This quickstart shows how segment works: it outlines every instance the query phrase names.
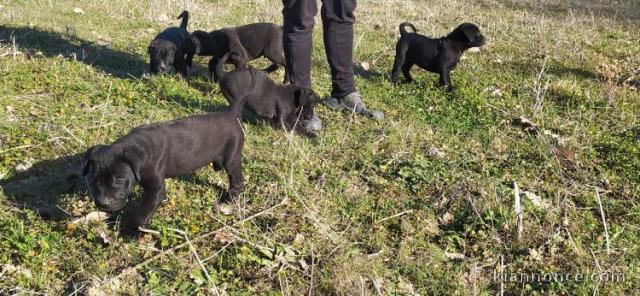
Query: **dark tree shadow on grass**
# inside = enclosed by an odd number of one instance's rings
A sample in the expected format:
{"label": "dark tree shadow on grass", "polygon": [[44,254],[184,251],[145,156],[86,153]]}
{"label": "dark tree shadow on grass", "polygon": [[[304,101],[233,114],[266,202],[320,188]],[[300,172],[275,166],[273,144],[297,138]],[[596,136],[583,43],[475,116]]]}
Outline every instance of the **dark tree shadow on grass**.
{"label": "dark tree shadow on grass", "polygon": [[220,94],[220,89],[218,83],[213,81],[206,65],[199,64],[194,61],[193,66],[191,70],[190,75],[188,82],[191,87],[198,90],[204,94],[209,95]]}
{"label": "dark tree shadow on grass", "polygon": [[15,39],[17,49],[24,52],[29,57],[35,57],[39,51],[46,57],[56,57],[61,55],[65,58],[75,60],[92,66],[99,70],[119,78],[141,77],[146,64],[145,57],[130,51],[124,51],[112,48],[110,44],[101,45],[93,41],[85,40],[77,37],[75,33],[75,29],[68,28],[66,33],[59,32],[26,27],[6,25],[0,25],[0,42],[13,46],[13,40]]}
{"label": "dark tree shadow on grass", "polygon": [[[188,96],[184,96],[180,94],[175,94],[173,95],[164,95],[160,98],[161,100],[170,101],[188,110],[193,111],[194,109],[198,109],[208,113],[213,112],[219,112],[225,110],[230,106],[224,102],[219,102],[211,100],[197,100],[193,98]],[[191,116],[201,114],[201,112],[195,112],[188,116]],[[193,86],[193,84],[192,87],[197,88]]]}
{"label": "dark tree shadow on grass", "polygon": [[[544,68],[545,73],[560,77],[569,77],[574,76],[579,79],[594,80],[603,80],[602,76],[590,70],[581,68],[574,66],[564,65],[560,63],[548,61]],[[525,60],[521,61],[515,61],[510,64],[511,69],[525,73],[528,75],[537,75],[542,67],[543,61],[541,60]]]}
{"label": "dark tree shadow on grass", "polygon": [[70,194],[80,194],[86,189],[80,178],[82,154],[75,154],[77,155],[65,156],[51,160],[45,160],[38,162],[26,171],[18,173],[6,179],[0,180],[0,189],[8,199],[9,205],[21,209],[29,209],[35,211],[45,220],[61,220],[69,215],[58,207],[59,200],[63,195]]}

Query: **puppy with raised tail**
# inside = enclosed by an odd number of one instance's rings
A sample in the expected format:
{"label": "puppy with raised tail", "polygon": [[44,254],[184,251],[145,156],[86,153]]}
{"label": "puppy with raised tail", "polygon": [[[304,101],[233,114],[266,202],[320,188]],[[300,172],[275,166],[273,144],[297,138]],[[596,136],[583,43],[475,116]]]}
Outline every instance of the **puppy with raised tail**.
{"label": "puppy with raised tail", "polygon": [[186,77],[188,73],[188,68],[192,66],[192,61],[194,49],[193,43],[189,37],[187,29],[189,15],[187,11],[183,11],[177,18],[182,19],[180,27],[171,27],[158,34],[148,47],[148,53],[150,57],[150,70],[152,74],[162,73],[166,72],[173,66],[182,77]]}
{"label": "puppy with raised tail", "polygon": [[244,100],[240,97],[225,111],[200,115],[164,122],[155,123],[134,128],[131,132],[110,145],[98,145],[91,148],[85,153],[82,176],[86,178],[90,194],[99,210],[107,212],[115,212],[121,210],[127,204],[127,196],[137,182],[143,189],[143,194],[139,205],[131,217],[124,217],[121,232],[126,235],[138,235],[138,227],[145,226],[156,209],[165,198],[166,192],[164,179],[188,174],[208,164],[212,164],[215,171],[224,168],[229,178],[229,190],[224,199],[234,198],[240,195],[243,187],[242,158],[244,135],[238,117],[242,110]]}
{"label": "puppy with raised tail", "polygon": [[[282,27],[278,25],[270,23],[256,23],[236,27],[219,29],[209,32],[198,30],[194,31],[191,35],[191,39],[194,46],[194,53],[203,56],[212,56],[209,65],[209,71],[214,81],[217,82],[217,78],[215,75],[215,66],[218,60],[223,57],[226,53],[231,53],[232,55],[229,61],[239,68],[244,67],[247,62],[261,57],[265,57],[271,61],[272,65],[263,70],[268,73],[275,71],[279,65],[284,67],[285,63],[283,49],[283,34]],[[284,83],[288,83],[289,79],[285,69],[285,74]]]}
{"label": "puppy with raised tail", "polygon": [[[401,24],[399,28],[401,36],[396,46],[396,53],[391,76],[392,82],[397,83],[401,69],[407,82],[413,81],[410,71],[414,64],[425,70],[439,74],[439,85],[449,91],[454,90],[451,83],[450,72],[458,63],[463,53],[468,49],[474,47],[479,47],[485,45],[485,37],[481,34],[480,30],[476,25],[469,23],[464,23],[460,25],[448,35],[441,38],[431,38],[418,34],[415,26],[406,22]],[[412,27],[413,33],[406,32],[405,26]]]}

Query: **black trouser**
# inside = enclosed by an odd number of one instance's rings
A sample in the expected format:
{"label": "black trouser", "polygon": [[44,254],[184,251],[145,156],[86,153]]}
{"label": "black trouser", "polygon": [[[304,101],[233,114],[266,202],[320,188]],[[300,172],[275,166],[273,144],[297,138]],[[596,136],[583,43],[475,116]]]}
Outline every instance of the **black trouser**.
{"label": "black trouser", "polygon": [[[355,21],[354,11],[356,7],[356,0],[322,0],[321,14],[324,32],[323,37],[327,59],[331,69],[332,81],[332,97],[342,97],[355,91],[353,67],[353,25]],[[317,13],[317,5],[316,0],[283,0],[284,31],[283,44],[286,65],[292,84],[307,86],[311,86],[311,77],[312,31],[315,23],[313,18]]]}

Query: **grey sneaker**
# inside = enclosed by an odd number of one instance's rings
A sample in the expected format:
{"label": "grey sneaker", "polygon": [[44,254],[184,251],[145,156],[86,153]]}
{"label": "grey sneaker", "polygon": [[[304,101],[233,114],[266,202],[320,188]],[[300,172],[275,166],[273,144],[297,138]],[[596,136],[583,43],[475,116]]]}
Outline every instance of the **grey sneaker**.
{"label": "grey sneaker", "polygon": [[381,111],[369,110],[366,107],[366,106],[362,100],[359,92],[355,92],[341,98],[337,98],[331,97],[325,99],[324,104],[328,107],[333,110],[339,110],[346,109],[364,116],[366,116],[380,121],[384,119],[384,115]]}

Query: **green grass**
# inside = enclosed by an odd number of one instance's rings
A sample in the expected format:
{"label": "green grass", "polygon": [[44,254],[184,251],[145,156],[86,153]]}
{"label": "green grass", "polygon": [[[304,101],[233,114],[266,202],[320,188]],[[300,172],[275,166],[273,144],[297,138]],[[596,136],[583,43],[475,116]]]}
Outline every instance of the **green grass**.
{"label": "green grass", "polygon": [[[191,13],[190,29],[212,29],[260,21],[281,22],[281,1],[200,1],[139,3],[135,1],[0,1],[0,289],[0,293],[93,294],[212,294],[216,289],[224,294],[365,294],[414,295],[470,294],[493,295],[500,292],[502,283],[493,276],[502,264],[511,273],[624,273],[625,282],[591,280],[519,284],[504,281],[506,294],[633,294],[640,289],[640,202],[640,148],[638,118],[640,111],[640,38],[637,1],[567,1],[358,1],[355,63],[367,62],[372,66],[365,77],[357,77],[357,86],[369,106],[386,112],[382,123],[317,107],[326,128],[317,140],[293,136],[262,123],[245,123],[244,200],[230,216],[219,213],[216,201],[228,179],[208,166],[191,175],[166,181],[169,200],[159,208],[148,227],[158,232],[133,241],[117,237],[118,223],[68,226],[68,222],[96,210],[78,176],[81,154],[94,144],[108,144],[142,124],[218,110],[227,104],[216,86],[205,77],[207,59],[197,58],[194,74],[186,81],[172,76],[142,77],[146,63],[146,46],[162,28],[176,24],[174,17],[186,7]],[[414,69],[415,84],[392,85],[388,79],[398,34],[397,27],[401,21],[412,21],[424,35],[441,36],[463,21],[477,22],[490,42],[479,52],[468,52],[452,76],[455,92],[447,93],[437,87],[437,75]],[[314,33],[313,87],[322,97],[330,93],[329,69],[324,57],[320,21]],[[551,206],[541,208],[523,195],[523,232],[518,239],[514,206],[514,182]],[[528,117],[542,133],[531,136],[510,123],[513,117]],[[211,279],[210,283],[189,247],[172,249],[186,241],[172,229],[185,231],[199,257]],[[608,228],[610,247],[609,254],[596,191],[600,194]],[[238,221],[277,205],[271,210],[242,224]],[[122,272],[149,259],[149,263],[121,277]],[[225,226],[221,232],[198,240],[194,238]],[[568,151],[569,162],[557,156],[555,150]],[[273,77],[278,82],[284,73],[280,69]],[[132,207],[141,191],[132,193]],[[72,12],[78,5],[85,13]],[[561,136],[560,144],[550,134]],[[252,64],[267,65],[263,59]]]}

